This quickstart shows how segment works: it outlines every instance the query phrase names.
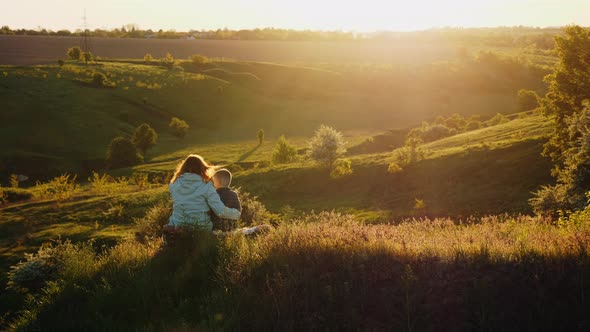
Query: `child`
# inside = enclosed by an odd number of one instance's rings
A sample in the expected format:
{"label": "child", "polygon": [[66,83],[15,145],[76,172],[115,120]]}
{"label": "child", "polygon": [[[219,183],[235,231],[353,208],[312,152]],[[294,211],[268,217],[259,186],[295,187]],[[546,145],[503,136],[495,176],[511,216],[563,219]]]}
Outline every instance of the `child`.
{"label": "child", "polygon": [[[213,183],[223,203],[229,208],[233,208],[241,212],[241,203],[237,193],[233,190],[230,187],[232,179],[232,175],[230,171],[226,169],[220,169],[212,176]],[[213,225],[213,230],[225,232],[231,231],[237,229],[237,221],[219,216],[218,216],[212,212],[211,217]]]}
{"label": "child", "polygon": [[212,230],[212,222],[208,211],[212,210],[218,217],[234,220],[239,220],[241,213],[239,210],[225,206],[210,180],[210,175],[213,169],[201,156],[195,155],[189,155],[177,168],[169,186],[170,192],[173,202],[173,211],[168,224],[164,228],[165,233],[173,233],[179,229],[192,228],[198,228],[206,230]]}

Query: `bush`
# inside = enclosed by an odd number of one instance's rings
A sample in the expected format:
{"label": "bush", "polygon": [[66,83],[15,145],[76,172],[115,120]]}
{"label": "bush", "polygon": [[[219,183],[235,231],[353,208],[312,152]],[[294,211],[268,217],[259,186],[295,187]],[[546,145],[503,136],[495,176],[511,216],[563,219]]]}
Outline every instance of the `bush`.
{"label": "bush", "polygon": [[209,60],[206,56],[200,55],[196,54],[198,55],[193,55],[189,57],[190,61],[194,64],[197,65],[204,64],[209,62]]}
{"label": "bush", "polygon": [[72,60],[80,60],[82,52],[80,48],[81,47],[76,46],[76,47],[69,48],[67,52],[67,56]]}
{"label": "bush", "polygon": [[346,152],[345,143],[342,134],[333,128],[322,124],[319,129],[317,129],[313,138],[309,143],[309,154],[311,158],[325,165],[331,165],[338,157]]}
{"label": "bush", "polygon": [[139,154],[137,152],[135,145],[128,138],[122,137],[115,137],[111,142],[107,150],[106,158],[107,166],[111,168],[115,168],[131,166],[136,164],[142,161],[143,157]]}
{"label": "bush", "polygon": [[59,58],[57,62],[60,67],[63,67],[65,64],[64,60],[60,59]]}
{"label": "bush", "polygon": [[156,144],[158,135],[153,128],[146,123],[144,123],[137,127],[132,137],[131,141],[142,154],[144,157],[147,150],[152,147]]}
{"label": "bush", "polygon": [[173,117],[169,123],[169,127],[173,135],[179,138],[183,138],[185,137],[187,132],[188,132],[189,126],[186,121],[176,117]]}
{"label": "bush", "polygon": [[154,59],[151,54],[147,53],[147,55],[146,53],[143,59],[145,62],[149,62],[148,63],[153,61]]}
{"label": "bush", "polygon": [[175,61],[174,57],[169,53],[167,53],[165,57],[161,59],[161,65],[171,70],[174,67]]}
{"label": "bush", "polygon": [[160,202],[148,209],[144,217],[134,219],[135,224],[139,227],[136,235],[142,239],[145,238],[153,238],[161,236],[164,225],[168,224],[170,216],[172,212],[172,201],[169,199]]}
{"label": "bush", "polygon": [[274,215],[269,212],[266,208],[264,204],[256,197],[245,191],[238,190],[242,208],[240,220],[240,226],[250,226],[257,225],[266,224],[274,222]]}
{"label": "bush", "polygon": [[274,148],[272,155],[272,159],[273,163],[288,163],[296,160],[297,156],[297,148],[289,143],[284,136],[280,136]]}
{"label": "bush", "polygon": [[330,177],[335,179],[347,176],[353,173],[351,160],[347,159],[337,159],[332,165],[332,169],[330,173]]}
{"label": "bush", "polygon": [[396,162],[391,162],[388,166],[388,170],[387,168],[388,173],[393,174],[395,174],[400,172],[403,170],[401,166]]}
{"label": "bush", "polygon": [[72,198],[79,188],[79,184],[76,184],[77,175],[65,174],[54,178],[46,183],[37,183],[36,187],[37,187],[40,196],[46,198],[50,198],[54,199],[59,202],[67,200]]}
{"label": "bush", "polygon": [[566,200],[566,191],[564,185],[557,185],[555,186],[544,186],[534,193],[534,197],[529,200],[529,202],[535,214],[553,219],[557,218],[558,216],[566,214],[564,203]]}

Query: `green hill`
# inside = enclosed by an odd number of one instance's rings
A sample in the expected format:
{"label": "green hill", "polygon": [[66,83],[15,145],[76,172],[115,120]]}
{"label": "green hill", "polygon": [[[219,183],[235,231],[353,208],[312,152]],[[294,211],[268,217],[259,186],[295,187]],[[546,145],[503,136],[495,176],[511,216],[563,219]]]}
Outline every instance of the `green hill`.
{"label": "green hill", "polygon": [[[147,122],[161,135],[158,145],[148,158],[165,154],[202,143],[238,142],[253,137],[259,128],[264,128],[268,137],[289,136],[308,136],[321,124],[329,124],[341,130],[379,131],[416,125],[425,119],[454,113],[490,116],[499,112],[509,114],[517,110],[516,91],[521,88],[544,89],[539,83],[548,68],[492,57],[492,60],[416,66],[412,68],[330,65],[329,69],[250,62],[223,62],[213,61],[198,65],[180,60],[172,70],[138,60],[111,60],[86,66],[70,61],[63,66],[36,66],[28,67],[0,66],[0,97],[2,101],[0,138],[4,143],[1,151],[0,176],[6,178],[10,173],[25,174],[35,179],[67,171],[85,173],[102,167],[106,148],[113,137],[130,135],[138,124]],[[180,141],[170,134],[168,123],[173,116],[186,120],[190,126],[187,137]],[[90,79],[95,71],[105,73],[108,79],[116,84],[116,88],[98,88],[78,81]],[[42,172],[32,164],[44,164]]]}

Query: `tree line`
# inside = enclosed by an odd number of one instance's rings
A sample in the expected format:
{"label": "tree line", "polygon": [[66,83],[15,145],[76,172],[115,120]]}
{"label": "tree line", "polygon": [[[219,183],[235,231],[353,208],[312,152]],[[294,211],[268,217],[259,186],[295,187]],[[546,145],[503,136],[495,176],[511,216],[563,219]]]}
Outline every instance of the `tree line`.
{"label": "tree line", "polygon": [[186,38],[228,40],[254,40],[323,41],[366,40],[417,40],[429,42],[458,42],[473,45],[478,45],[494,47],[534,47],[545,50],[554,48],[554,37],[561,33],[561,29],[555,28],[508,27],[488,28],[447,28],[410,32],[394,32],[388,31],[368,33],[356,33],[348,31],[330,31],[302,30],[271,28],[234,30],[230,29],[202,30],[191,30],[184,32],[178,32],[174,30],[162,30],[142,29],[134,24],[128,24],[119,28],[86,30],[78,29],[74,31],[62,29],[56,31],[39,27],[38,29],[12,29],[8,26],[1,26],[0,35],[32,35],[55,36],[79,36],[86,34],[93,37],[116,38],[145,38],[178,39]]}

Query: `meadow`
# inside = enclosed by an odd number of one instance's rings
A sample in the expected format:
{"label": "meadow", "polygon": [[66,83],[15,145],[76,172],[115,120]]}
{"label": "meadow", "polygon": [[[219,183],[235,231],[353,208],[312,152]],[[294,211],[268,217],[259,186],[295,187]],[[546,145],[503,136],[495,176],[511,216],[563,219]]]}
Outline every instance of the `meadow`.
{"label": "meadow", "polygon": [[[0,65],[0,141],[0,328],[12,331],[55,330],[392,330],[427,331],[488,330],[588,330],[590,323],[585,308],[588,288],[590,235],[588,209],[556,219],[534,215],[528,202],[536,189],[552,182],[550,160],[540,155],[554,125],[535,105],[523,106],[517,91],[524,88],[542,96],[548,90],[542,78],[553,70],[557,58],[549,51],[527,48],[477,46],[462,50],[448,43],[399,44],[370,41],[325,42],[93,39],[102,57],[88,64],[73,59],[56,64],[76,37],[0,37],[0,43],[15,43],[12,65]],[[163,245],[161,229],[168,220],[172,206],[166,185],[175,166],[189,153],[199,153],[214,164],[231,170],[245,208],[240,225],[269,224],[273,230],[255,237],[193,233],[174,246]],[[108,169],[104,156],[110,141],[117,136],[130,137],[141,123],[147,123],[159,134],[156,145],[144,153],[144,161],[131,166]],[[346,150],[339,158],[344,166],[339,172],[310,158],[310,141],[320,124],[331,125],[343,134]],[[282,134],[293,147],[293,157],[282,163],[274,158]],[[185,120],[189,127],[185,136],[177,136],[169,124],[173,116]],[[31,43],[46,43],[39,54],[28,56]],[[258,142],[255,135],[262,127],[266,137]],[[175,59],[160,60],[168,51]]]}

